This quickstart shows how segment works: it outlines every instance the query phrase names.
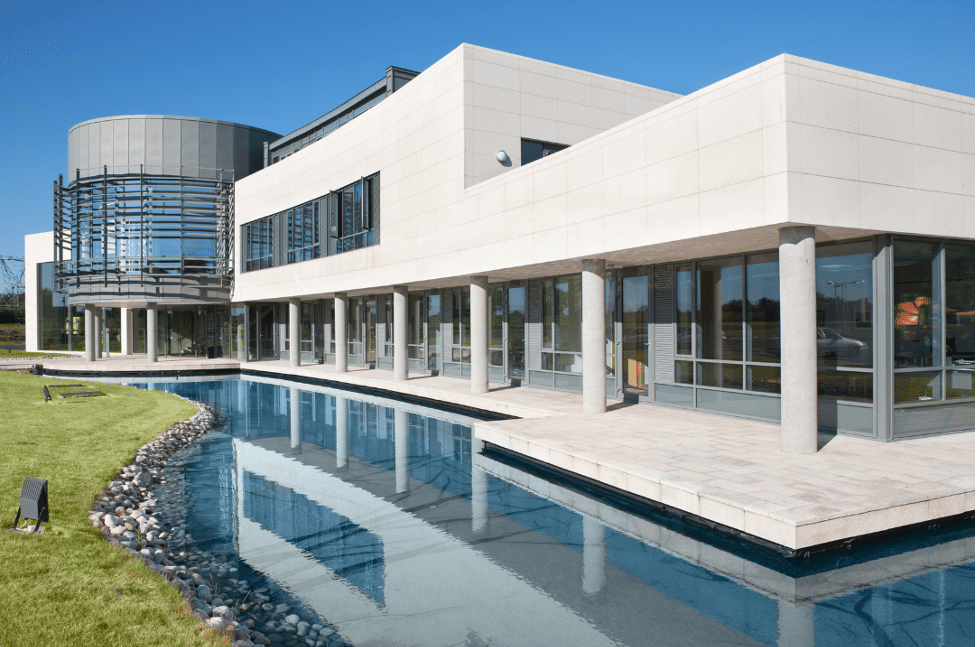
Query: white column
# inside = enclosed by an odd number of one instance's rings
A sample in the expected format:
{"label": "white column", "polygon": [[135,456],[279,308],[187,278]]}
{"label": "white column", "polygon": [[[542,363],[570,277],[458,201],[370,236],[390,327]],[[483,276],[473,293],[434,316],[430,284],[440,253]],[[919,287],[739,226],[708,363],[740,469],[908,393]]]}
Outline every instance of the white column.
{"label": "white column", "polygon": [[158,329],[158,312],[156,304],[147,304],[146,314],[147,326],[146,344],[147,358],[147,362],[156,362],[158,354],[158,341],[157,337]]}
{"label": "white column", "polygon": [[777,645],[789,645],[793,647],[815,647],[814,603],[795,603],[779,600],[778,604]]}
{"label": "white column", "polygon": [[599,520],[589,515],[584,514],[583,519],[583,575],[582,588],[584,593],[590,595],[596,594],[602,590],[606,581],[605,569],[606,557],[606,551],[604,529]]}
{"label": "white column", "polygon": [[488,505],[487,498],[488,494],[487,473],[479,466],[472,464],[471,471],[471,484],[472,532],[476,534],[482,533],[487,530],[488,518]]}
{"label": "white column", "polygon": [[345,468],[348,461],[348,401],[346,397],[340,396],[335,396],[336,400],[335,405],[336,449],[336,468]]}
{"label": "white column", "polygon": [[336,293],[334,300],[334,322],[336,349],[335,358],[336,356],[335,368],[337,372],[346,372],[348,368],[347,320],[347,312],[348,298],[346,293]]}
{"label": "white column", "polygon": [[289,391],[290,405],[290,428],[291,454],[302,454],[301,435],[301,418],[300,393],[299,388],[292,386]]}
{"label": "white column", "polygon": [[488,393],[488,278],[484,276],[472,276],[470,280],[470,315],[471,337],[471,376],[470,381],[471,393],[478,394]]}
{"label": "white column", "polygon": [[408,439],[409,435],[408,412],[396,408],[394,419],[395,461],[396,491],[399,495],[409,490],[409,462]]}
{"label": "white column", "polygon": [[301,332],[301,313],[300,300],[296,298],[289,299],[288,305],[289,319],[289,362],[291,367],[296,367],[300,366],[301,354],[301,343],[300,338]]}
{"label": "white column", "polygon": [[408,379],[408,353],[407,332],[408,314],[407,309],[408,293],[407,286],[395,286],[393,294],[393,315],[394,365],[394,379],[400,381]]}
{"label": "white column", "polygon": [[95,358],[98,359],[102,358],[103,326],[103,309],[100,307],[93,307],[94,327],[94,348]]}
{"label": "white column", "polygon": [[95,329],[96,325],[95,320],[94,306],[89,305],[85,305],[85,353],[84,357],[86,362],[91,362],[95,360],[96,356],[96,350],[95,339],[97,335]]}
{"label": "white column", "polygon": [[602,259],[584,259],[582,263],[582,323],[581,336],[583,359],[583,413],[604,413],[606,409],[606,369],[605,346],[605,278],[606,262]]}
{"label": "white column", "polygon": [[121,340],[121,354],[126,356],[133,355],[133,310],[130,308],[121,308],[121,322],[120,326]]}
{"label": "white column", "polygon": [[780,287],[781,405],[781,450],[788,453],[807,454],[817,453],[817,376],[815,243],[813,227],[802,226],[779,229],[780,243],[779,252]]}

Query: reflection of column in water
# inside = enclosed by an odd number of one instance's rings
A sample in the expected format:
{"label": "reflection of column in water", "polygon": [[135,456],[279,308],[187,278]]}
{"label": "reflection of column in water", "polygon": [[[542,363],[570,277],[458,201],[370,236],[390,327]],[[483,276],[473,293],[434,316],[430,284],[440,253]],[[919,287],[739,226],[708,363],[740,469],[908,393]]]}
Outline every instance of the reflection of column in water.
{"label": "reflection of column in water", "polygon": [[595,594],[601,591],[605,583],[605,572],[606,550],[604,538],[604,529],[599,520],[588,515],[583,515],[583,576],[582,589],[585,594]]}
{"label": "reflection of column in water", "polygon": [[795,603],[778,600],[778,645],[789,645],[793,647],[815,647],[814,604],[805,602]]}
{"label": "reflection of column in water", "polygon": [[347,398],[340,396],[336,396],[335,401],[336,454],[336,464],[337,468],[342,468],[347,465],[348,455],[348,402]]}
{"label": "reflection of column in water", "polygon": [[409,488],[409,464],[408,441],[409,428],[408,421],[408,412],[396,408],[394,415],[395,466],[396,478],[396,493],[400,494],[406,492]]}
{"label": "reflection of column in water", "polygon": [[487,531],[488,514],[487,491],[487,473],[481,468],[473,464],[472,467],[471,499],[472,511],[472,529],[473,533],[481,533]]}
{"label": "reflection of column in water", "polygon": [[301,439],[301,411],[300,392],[297,387],[290,387],[289,393],[290,403],[290,421],[291,443],[291,450],[293,454],[299,454],[302,452]]}

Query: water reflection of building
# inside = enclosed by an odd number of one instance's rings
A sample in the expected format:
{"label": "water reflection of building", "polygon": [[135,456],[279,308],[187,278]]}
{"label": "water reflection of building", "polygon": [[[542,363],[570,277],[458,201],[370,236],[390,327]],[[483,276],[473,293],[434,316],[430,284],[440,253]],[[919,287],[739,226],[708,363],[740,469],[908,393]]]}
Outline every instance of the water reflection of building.
{"label": "water reflection of building", "polygon": [[[691,408],[782,423],[782,446],[790,452],[816,452],[818,428],[882,440],[974,429],[974,275],[973,100],[784,54],[686,96],[464,44],[420,74],[390,68],[386,76],[334,111],[268,146],[264,168],[245,178],[236,172],[233,309],[187,338],[188,314],[167,315],[166,352],[219,353],[244,360],[281,359],[393,370],[398,379],[430,371],[470,381],[475,394],[497,383],[579,392],[589,412],[604,411],[608,398]],[[858,354],[817,351],[819,326],[865,345]],[[115,266],[93,263],[82,277],[101,292],[119,289]],[[27,240],[27,264],[36,264],[52,245],[50,234]],[[178,276],[195,286],[202,271],[190,253]],[[129,227],[142,208],[131,200],[113,226]],[[34,336],[34,328],[50,330],[45,312],[27,328],[30,346],[50,344]],[[173,270],[143,273],[154,281],[177,280]],[[899,323],[906,303],[917,309],[914,323]]]}
{"label": "water reflection of building", "polygon": [[[270,436],[233,440],[238,552],[250,565],[279,581],[334,623],[354,643],[453,644],[475,635],[489,644],[647,644],[648,635],[656,636],[656,644],[849,645],[863,629],[849,617],[867,598],[901,618],[900,631],[923,642],[957,622],[952,608],[913,612],[916,592],[928,586],[948,597],[964,595],[952,567],[973,562],[973,538],[818,572],[796,575],[694,540],[689,536],[476,453],[454,422],[423,417],[418,410],[366,413],[381,404],[350,400],[326,388],[300,394],[304,414]],[[335,417],[311,422],[310,412],[321,398]],[[844,635],[835,630],[841,618],[848,629]],[[876,608],[872,621],[886,616]],[[298,509],[283,505],[301,500]],[[329,438],[324,446],[311,438]]]}

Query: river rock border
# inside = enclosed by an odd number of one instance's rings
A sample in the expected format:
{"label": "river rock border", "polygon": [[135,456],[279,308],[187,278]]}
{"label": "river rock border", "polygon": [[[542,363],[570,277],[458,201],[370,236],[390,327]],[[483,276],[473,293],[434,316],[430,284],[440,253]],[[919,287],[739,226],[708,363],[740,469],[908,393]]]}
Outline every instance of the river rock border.
{"label": "river rock border", "polygon": [[235,605],[229,594],[227,601],[191,566],[186,566],[187,553],[172,554],[166,541],[174,531],[156,513],[157,501],[153,493],[154,485],[163,482],[163,467],[176,452],[206,434],[213,426],[214,418],[209,406],[185,398],[181,398],[195,405],[199,411],[190,418],[173,426],[159,437],[138,450],[134,460],[123,468],[95,500],[89,518],[109,542],[126,550],[178,589],[191,608],[193,615],[208,627],[232,639],[232,647],[246,647],[278,645],[307,645],[311,647],[323,647],[346,644],[331,626],[305,622],[296,615],[285,616],[281,622],[268,622],[261,628],[283,632],[267,635],[254,629],[259,617],[245,604]]}

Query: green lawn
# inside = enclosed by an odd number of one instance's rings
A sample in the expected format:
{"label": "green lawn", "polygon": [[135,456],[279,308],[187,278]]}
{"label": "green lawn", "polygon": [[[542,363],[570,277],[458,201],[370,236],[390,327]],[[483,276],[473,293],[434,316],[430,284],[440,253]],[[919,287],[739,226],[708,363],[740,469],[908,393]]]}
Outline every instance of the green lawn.
{"label": "green lawn", "polygon": [[43,400],[42,386],[67,382],[65,378],[34,377],[0,370],[0,401],[3,411],[0,436],[0,527],[12,526],[25,476],[47,479],[51,521],[39,535],[16,535],[0,531],[0,647],[49,645],[136,646],[178,646],[226,644],[209,635],[197,635],[196,623],[177,591],[127,552],[107,543],[87,518],[94,495],[107,485],[119,468],[131,461],[136,450],[179,421],[195,414],[195,407],[167,393],[106,384],[92,385],[108,394],[102,397]]}

